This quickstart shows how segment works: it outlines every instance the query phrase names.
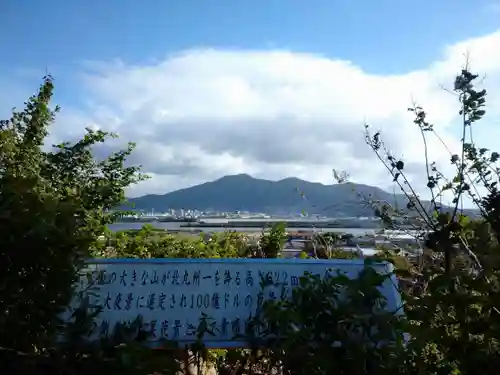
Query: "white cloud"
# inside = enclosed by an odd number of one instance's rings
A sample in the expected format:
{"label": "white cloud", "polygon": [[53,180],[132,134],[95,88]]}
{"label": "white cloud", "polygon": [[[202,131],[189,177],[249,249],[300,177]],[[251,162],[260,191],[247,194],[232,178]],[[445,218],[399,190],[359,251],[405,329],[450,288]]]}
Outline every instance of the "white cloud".
{"label": "white cloud", "polygon": [[[454,76],[465,62],[465,53],[469,54],[473,69],[485,75],[490,104],[496,104],[500,98],[500,31],[490,35],[461,42],[445,49],[442,56],[427,67],[400,75],[376,75],[367,73],[355,63],[316,55],[281,51],[257,51],[202,49],[184,51],[151,65],[137,66],[118,61],[86,64],[83,78],[87,89],[84,101],[90,105],[76,114],[67,109],[56,128],[58,136],[71,135],[75,130],[75,121],[82,127],[89,124],[119,132],[123,139],[137,141],[137,150],[132,160],[141,163],[145,172],[151,172],[155,178],[131,189],[131,194],[160,193],[214,179],[226,174],[245,173],[273,179],[291,176],[327,183],[332,183],[332,168],[349,171],[354,181],[385,187],[390,186],[390,178],[364,143],[362,122],[366,119],[375,129],[380,129],[389,148],[397,155],[404,156],[413,179],[421,177],[424,170],[420,135],[407,110],[414,100],[425,107],[441,135],[452,149],[457,149],[459,135],[455,124],[457,111],[456,98],[441,86],[451,87]],[[499,114],[499,105],[492,106],[492,113],[483,124],[476,141],[487,148],[496,146],[489,133]],[[446,166],[450,157],[436,139],[430,141],[430,158]]]}

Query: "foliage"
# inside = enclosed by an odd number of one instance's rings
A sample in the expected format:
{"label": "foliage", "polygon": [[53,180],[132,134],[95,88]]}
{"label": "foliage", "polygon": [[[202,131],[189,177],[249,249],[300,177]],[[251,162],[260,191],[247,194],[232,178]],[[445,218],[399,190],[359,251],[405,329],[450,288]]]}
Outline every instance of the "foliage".
{"label": "foliage", "polygon": [[340,233],[334,232],[328,232],[326,233],[320,233],[319,236],[323,242],[327,243],[327,244],[335,246],[341,240],[342,236]]}
{"label": "foliage", "polygon": [[[141,230],[112,233],[104,228],[117,216],[108,210],[124,202],[124,188],[143,178],[136,167],[126,167],[124,163],[134,145],[101,161],[94,159],[91,148],[111,136],[101,131],[88,131],[84,138],[74,144],[62,144],[47,152],[43,143],[56,113],[48,108],[54,84],[48,76],[39,92],[28,101],[25,110],[0,123],[0,233],[2,240],[0,306],[0,357],[3,373],[44,374],[172,374],[182,370],[190,374],[189,361],[201,364],[213,363],[220,374],[405,374],[409,375],[494,373],[500,363],[500,276],[500,230],[497,153],[476,147],[472,139],[472,128],[485,114],[486,91],[474,88],[476,77],[465,68],[457,77],[453,87],[461,106],[459,113],[463,126],[461,151],[449,154],[457,175],[448,178],[427,157],[428,136],[438,136],[423,109],[417,106],[410,109],[422,134],[430,201],[420,200],[406,172],[404,161],[397,158],[385,147],[380,133],[371,134],[368,125],[366,140],[407,198],[407,206],[402,208],[385,201],[366,199],[390,229],[411,222],[426,248],[411,260],[398,251],[384,249],[366,260],[366,268],[356,281],[341,275],[323,278],[306,274],[288,298],[264,301],[246,334],[253,347],[243,350],[207,350],[198,344],[188,348],[166,348],[160,351],[148,349],[140,345],[147,335],[139,328],[125,327],[133,336],[117,335],[94,345],[87,344],[80,338],[93,318],[83,313],[74,317],[74,324],[65,327],[57,318],[73,293],[72,283],[77,277],[82,257],[193,258],[262,257],[279,258],[286,238],[284,225],[279,224],[262,234],[258,246],[242,234],[228,232],[205,238],[191,238],[145,226]],[[382,309],[383,300],[377,287],[388,277],[374,272],[369,264],[380,259],[392,261],[404,285],[404,315]],[[349,241],[348,236],[324,234],[315,237],[311,254],[302,257],[349,257],[354,255],[336,248],[341,241]],[[480,217],[466,217],[462,208],[464,196],[474,203],[481,213]],[[73,339],[63,344],[55,340],[60,331]],[[440,203],[446,192],[452,195],[452,207]],[[402,332],[410,335],[405,343],[401,338]]]}
{"label": "foliage", "polygon": [[286,230],[285,223],[277,223],[270,229],[269,233],[263,233],[260,240],[260,246],[263,253],[264,257],[269,258],[278,258],[280,255],[286,240]]}
{"label": "foliage", "polygon": [[395,340],[395,335],[400,329],[398,316],[392,311],[385,310],[385,300],[378,288],[391,274],[380,274],[368,266],[355,281],[344,275],[340,274],[325,278],[308,274],[301,278],[299,287],[293,290],[290,298],[277,301],[269,300],[264,303],[262,315],[267,328],[263,345],[271,350],[270,361],[288,374],[379,374],[386,373],[390,360],[394,360],[394,346],[386,344]]}
{"label": "foliage", "polygon": [[48,149],[44,143],[49,128],[60,108],[50,109],[49,104],[53,91],[53,80],[46,76],[40,90],[28,100],[24,110],[14,112],[11,118],[0,122],[0,236],[1,240],[0,265],[0,342],[2,363],[22,364],[18,352],[26,356],[37,355],[51,355],[61,323],[57,317],[67,304],[73,293],[72,286],[81,265],[81,258],[89,255],[89,250],[104,229],[115,217],[107,211],[124,201],[124,188],[144,178],[134,166],[125,167],[124,162],[133,149],[133,143],[103,160],[95,160],[91,148],[114,135],[88,129],[84,137],[75,143],[64,143]]}
{"label": "foliage", "polygon": [[[431,198],[427,205],[419,197],[405,172],[404,161],[395,157],[385,146],[379,131],[372,135],[367,127],[367,143],[390,173],[402,192],[408,199],[408,208],[421,238],[425,241],[426,250],[412,270],[413,285],[407,299],[406,310],[411,323],[409,329],[414,338],[410,343],[407,353],[414,373],[458,374],[489,373],[500,363],[498,295],[499,269],[499,224],[497,212],[500,208],[497,187],[500,170],[497,165],[498,153],[477,147],[473,140],[473,128],[485,114],[486,90],[474,87],[478,76],[465,68],[456,78],[453,89],[460,103],[459,114],[462,122],[461,149],[456,155],[450,151],[450,162],[456,169],[456,176],[448,177],[440,172],[438,164],[429,160],[427,142],[429,136],[434,136],[441,140],[422,107],[416,106],[409,109],[415,116],[414,122],[420,129],[424,146],[424,159],[426,164],[427,184]],[[387,203],[373,202],[387,226],[397,227],[398,218],[409,216]],[[481,212],[479,217],[466,217],[463,213],[463,203],[466,198]],[[446,207],[441,202],[447,195],[452,197],[452,207]]]}
{"label": "foliage", "polygon": [[386,260],[394,265],[396,274],[403,277],[407,275],[411,267],[410,261],[404,255],[400,255],[398,251],[389,250],[385,250],[378,251],[374,256],[370,257],[381,261]]}

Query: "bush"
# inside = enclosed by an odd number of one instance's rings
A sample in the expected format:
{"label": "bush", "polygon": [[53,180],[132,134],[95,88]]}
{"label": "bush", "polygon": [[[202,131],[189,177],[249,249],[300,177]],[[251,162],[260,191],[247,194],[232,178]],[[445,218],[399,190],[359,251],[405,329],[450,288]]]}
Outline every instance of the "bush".
{"label": "bush", "polygon": [[103,160],[95,160],[91,151],[92,146],[105,141],[111,135],[101,131],[88,130],[85,136],[75,144],[64,143],[56,146],[50,151],[43,151],[44,141],[58,108],[51,110],[49,104],[52,95],[53,83],[51,77],[46,77],[38,93],[29,99],[23,112],[14,112],[10,120],[0,121],[0,237],[1,241],[0,270],[1,274],[0,287],[0,341],[3,369],[13,368],[31,356],[50,355],[56,345],[56,338],[62,323],[56,318],[66,307],[73,293],[72,285],[81,266],[81,259],[87,257],[98,236],[104,231],[105,226],[113,221],[115,215],[106,212],[124,201],[124,188],[143,178],[136,167],[124,167],[124,161],[133,149],[132,143],[124,150],[115,153]]}
{"label": "bush", "polygon": [[[408,198],[408,206],[402,208],[387,202],[369,202],[389,227],[394,228],[401,222],[417,224],[426,245],[425,251],[412,265],[397,254],[385,251],[375,256],[393,261],[399,274],[409,281],[404,293],[406,317],[379,310],[380,296],[377,290],[382,278],[367,268],[358,280],[349,280],[340,276],[322,280],[306,275],[288,300],[266,301],[253,323],[267,329],[250,338],[254,346],[248,349],[208,351],[198,344],[187,350],[154,351],[140,346],[146,335],[141,330],[131,339],[117,338],[89,345],[80,339],[93,317],[84,314],[73,317],[77,324],[63,324],[57,318],[73,294],[72,283],[76,279],[84,257],[279,257],[284,241],[284,227],[277,226],[262,236],[259,247],[252,246],[240,234],[228,233],[213,236],[210,240],[182,238],[146,227],[136,232],[111,233],[104,228],[117,217],[109,211],[123,203],[125,188],[143,178],[137,167],[124,167],[133,144],[101,161],[93,158],[92,147],[106,140],[111,134],[91,130],[77,143],[60,145],[50,151],[43,151],[43,142],[56,112],[48,108],[54,84],[48,76],[37,94],[27,102],[25,110],[0,123],[0,236],[1,240],[0,337],[0,359],[3,373],[42,374],[174,374],[182,368],[188,373],[188,362],[194,357],[200,363],[213,362],[221,374],[394,374],[420,375],[493,373],[500,364],[500,256],[500,206],[498,153],[479,148],[464,136],[459,154],[450,154],[450,161],[457,169],[457,175],[448,179],[429,161],[427,181],[432,197],[429,203],[419,199],[405,173],[403,160],[396,159],[384,146],[380,133],[370,134],[367,126],[367,142]],[[454,87],[460,101],[464,129],[469,130],[484,114],[486,92],[473,87],[477,76],[464,69],[457,77]],[[435,133],[422,108],[411,108],[424,140]],[[467,218],[460,206],[463,195],[468,195],[480,211],[480,218]],[[445,190],[455,195],[453,207],[441,207],[439,197]],[[64,343],[56,340],[60,332],[73,339]],[[410,334],[407,343],[400,340],[402,331]],[[349,299],[335,298],[340,289]],[[331,247],[340,239],[327,237]],[[346,257],[345,253],[332,251],[333,256]],[[480,197],[478,185],[487,193]]]}

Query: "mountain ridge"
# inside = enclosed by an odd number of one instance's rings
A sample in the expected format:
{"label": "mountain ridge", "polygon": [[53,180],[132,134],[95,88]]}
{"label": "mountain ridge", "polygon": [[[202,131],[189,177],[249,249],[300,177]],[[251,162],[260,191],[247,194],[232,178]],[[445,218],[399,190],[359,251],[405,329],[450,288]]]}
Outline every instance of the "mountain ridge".
{"label": "mountain ridge", "polygon": [[196,209],[204,211],[214,211],[233,212],[237,211],[264,212],[271,214],[287,214],[305,212],[309,214],[320,214],[330,216],[373,216],[373,210],[367,206],[359,194],[372,199],[378,199],[406,206],[406,198],[401,194],[395,194],[387,192],[377,187],[349,182],[330,185],[302,180],[296,177],[288,177],[277,181],[255,178],[247,174],[226,175],[215,180],[164,194],[151,194],[129,199],[135,209],[149,211],[163,211],[167,209]]}

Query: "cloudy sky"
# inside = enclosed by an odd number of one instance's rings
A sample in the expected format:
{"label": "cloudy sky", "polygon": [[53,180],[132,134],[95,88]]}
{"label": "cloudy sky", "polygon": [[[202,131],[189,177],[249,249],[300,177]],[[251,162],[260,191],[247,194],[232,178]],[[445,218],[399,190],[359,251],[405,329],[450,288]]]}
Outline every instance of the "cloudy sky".
{"label": "cloudy sky", "polygon": [[[457,149],[460,136],[456,98],[450,91],[454,76],[468,59],[472,69],[483,76],[482,84],[489,90],[489,113],[474,132],[475,141],[483,147],[499,148],[500,126],[500,3],[493,0],[422,0],[416,3],[398,0],[93,0],[2,0],[0,4],[0,44],[4,52],[0,61],[0,116],[7,116],[11,107],[21,104],[37,87],[46,70],[56,78],[56,102],[62,106],[62,112],[52,130],[51,141],[73,139],[89,126],[119,132],[122,141],[135,141],[138,147],[131,161],[141,164],[152,179],[131,189],[130,194],[163,193],[230,174],[247,173],[257,177],[276,179],[292,176],[332,184],[332,168],[348,171],[352,180],[390,189],[391,179],[364,142],[363,125],[366,121],[376,130],[380,129],[387,145],[395,155],[405,157],[411,179],[420,187],[424,170],[420,135],[406,109],[415,102],[425,107],[441,136],[451,149]],[[447,151],[434,139],[430,139],[430,156],[449,172]]]}

